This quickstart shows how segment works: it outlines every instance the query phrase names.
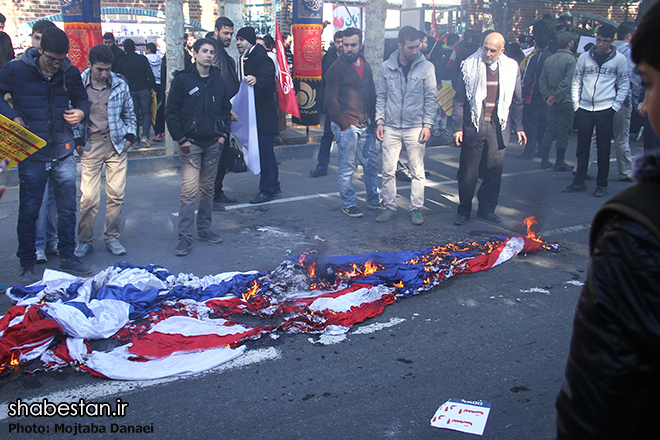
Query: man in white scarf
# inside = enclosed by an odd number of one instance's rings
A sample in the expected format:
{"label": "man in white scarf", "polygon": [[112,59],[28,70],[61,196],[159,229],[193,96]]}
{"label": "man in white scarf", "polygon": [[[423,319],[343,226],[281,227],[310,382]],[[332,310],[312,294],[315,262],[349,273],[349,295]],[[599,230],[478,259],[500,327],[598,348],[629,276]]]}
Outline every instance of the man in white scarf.
{"label": "man in white scarf", "polygon": [[[497,32],[491,32],[485,36],[481,49],[466,59],[462,64],[457,84],[453,107],[454,140],[461,149],[458,182],[460,204],[459,205],[455,225],[463,225],[469,220],[472,208],[472,201],[480,173],[483,180],[477,195],[479,202],[477,218],[493,223],[499,223],[501,219],[494,212],[498,202],[505,151],[510,135],[510,123],[517,133],[519,144],[526,145],[526,138],[522,123],[522,100],[520,70],[516,61],[503,54],[505,42],[504,36]],[[486,156],[481,167],[483,154]]]}

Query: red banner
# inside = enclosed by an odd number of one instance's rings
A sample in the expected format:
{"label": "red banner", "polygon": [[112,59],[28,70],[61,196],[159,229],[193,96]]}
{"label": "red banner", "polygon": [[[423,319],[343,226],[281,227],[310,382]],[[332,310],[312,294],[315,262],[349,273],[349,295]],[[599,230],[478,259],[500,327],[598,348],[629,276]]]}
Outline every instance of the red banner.
{"label": "red banner", "polygon": [[300,118],[300,113],[291,74],[287,63],[283,41],[278,22],[276,18],[276,50],[278,65],[278,80],[279,106],[282,111],[296,117]]}
{"label": "red banner", "polygon": [[437,24],[436,12],[435,5],[435,1],[433,0],[432,7],[433,8],[432,13],[433,19],[432,24],[433,38],[438,42],[441,38]]}

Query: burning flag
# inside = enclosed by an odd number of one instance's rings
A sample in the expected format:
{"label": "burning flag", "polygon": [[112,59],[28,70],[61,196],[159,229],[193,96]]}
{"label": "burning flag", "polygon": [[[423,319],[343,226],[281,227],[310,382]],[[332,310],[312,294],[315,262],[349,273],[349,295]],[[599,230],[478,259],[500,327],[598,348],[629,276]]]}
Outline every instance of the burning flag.
{"label": "burning flag", "polygon": [[[339,335],[347,332],[356,324],[381,314],[386,306],[406,297],[430,290],[454,275],[485,270],[507,261],[519,253],[554,249],[533,234],[529,237],[494,236],[479,243],[451,243],[417,251],[379,252],[353,256],[319,257],[306,253],[281,263],[276,269],[267,273],[251,272],[232,272],[199,278],[189,274],[175,275],[157,265],[140,267],[120,262],[87,280],[47,269],[41,282],[31,286],[14,286],[6,294],[17,303],[0,320],[0,372],[39,358],[47,371],[71,365],[101,377],[122,380],[141,380],[196,373],[219,365],[241,355],[245,349],[244,342],[274,333],[302,333]],[[241,322],[245,314],[263,321],[264,325],[252,326]],[[105,340],[102,350],[94,349],[90,341]]]}

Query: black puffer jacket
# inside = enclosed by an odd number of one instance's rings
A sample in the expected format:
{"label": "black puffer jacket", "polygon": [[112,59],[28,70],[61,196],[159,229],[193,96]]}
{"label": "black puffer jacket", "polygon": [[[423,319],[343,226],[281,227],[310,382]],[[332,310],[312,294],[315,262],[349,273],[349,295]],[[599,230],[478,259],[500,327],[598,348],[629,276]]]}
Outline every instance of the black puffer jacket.
{"label": "black puffer jacket", "polygon": [[167,100],[166,109],[166,116],[167,126],[173,138],[181,145],[188,141],[203,147],[211,145],[221,137],[228,137],[231,130],[231,105],[225,83],[216,66],[211,66],[209,75],[204,81],[200,76],[195,64],[188,68],[175,74]]}
{"label": "black puffer jacket", "polygon": [[623,191],[604,205],[595,217],[591,232],[591,255],[587,279],[580,296],[575,316],[565,381],[557,398],[557,439],[587,440],[592,439],[657,439],[660,435],[660,311],[660,155],[643,157],[635,176],[640,184]]}

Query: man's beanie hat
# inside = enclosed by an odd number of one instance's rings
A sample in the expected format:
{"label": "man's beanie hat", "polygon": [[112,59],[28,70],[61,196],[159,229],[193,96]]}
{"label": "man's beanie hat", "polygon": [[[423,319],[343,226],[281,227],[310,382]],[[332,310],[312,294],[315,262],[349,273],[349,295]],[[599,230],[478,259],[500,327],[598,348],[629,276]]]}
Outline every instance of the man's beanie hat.
{"label": "man's beanie hat", "polygon": [[236,35],[237,38],[240,37],[248,41],[250,44],[255,45],[256,43],[256,33],[254,28],[247,26],[249,27],[244,27],[240,29]]}

